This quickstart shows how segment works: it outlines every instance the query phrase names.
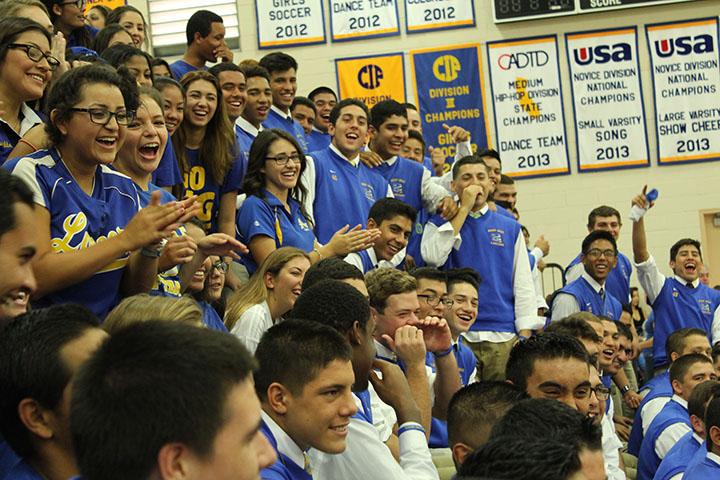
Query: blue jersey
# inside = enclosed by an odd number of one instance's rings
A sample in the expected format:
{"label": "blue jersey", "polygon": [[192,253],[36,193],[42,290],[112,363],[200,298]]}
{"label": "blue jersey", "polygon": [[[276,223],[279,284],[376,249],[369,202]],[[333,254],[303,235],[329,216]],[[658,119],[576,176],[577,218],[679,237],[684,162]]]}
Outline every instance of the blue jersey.
{"label": "blue jersey", "polygon": [[266,129],[279,129],[284,131],[294,137],[302,149],[305,153],[309,152],[308,147],[303,128],[298,121],[289,116],[284,116],[277,112],[274,108],[270,108],[266,119],[262,126]]}
{"label": "blue jersey", "polygon": [[[515,259],[515,244],[520,234],[520,223],[488,210],[482,215],[471,213],[466,219],[460,231],[462,242],[459,249],[452,249],[442,269],[469,267],[475,269],[483,280],[480,285],[478,293],[483,302],[483,308],[479,309],[476,322],[470,327],[470,331],[483,331],[515,333],[514,290],[514,272],[516,268],[516,262],[527,262],[529,269],[529,257],[525,254]],[[447,222],[439,214],[429,219],[433,224],[440,226]]]}
{"label": "blue jersey", "polygon": [[[274,240],[276,248],[290,246],[298,248],[306,252],[310,252],[314,249],[315,237],[310,223],[302,213],[300,203],[289,196],[288,203],[291,212],[288,212],[280,200],[268,191],[263,189],[261,193],[264,198],[253,195],[247,197],[237,215],[236,227],[237,238],[247,246],[253,238],[259,235],[268,237]],[[251,254],[242,254],[242,261],[251,275],[257,270],[257,266]]]}
{"label": "blue jersey", "polygon": [[330,145],[332,138],[329,134],[313,129],[308,136],[306,134],[306,139],[308,146],[308,152],[312,152],[326,149]]}
{"label": "blue jersey", "polygon": [[715,310],[720,306],[720,292],[699,283],[697,288],[690,288],[673,278],[667,277],[661,291],[652,303],[655,325],[653,350],[654,364],[656,368],[668,363],[665,350],[665,344],[669,335],[678,330],[685,328],[699,328],[708,333],[709,340]]}
{"label": "blue jersey", "polygon": [[183,173],[183,180],[186,198],[193,195],[198,195],[197,203],[202,206],[197,218],[203,222],[206,232],[211,233],[218,231],[218,219],[221,196],[226,193],[240,190],[246,168],[246,163],[243,156],[239,154],[233,162],[222,183],[218,183],[212,176],[210,170],[206,168],[203,160],[199,158],[199,150],[186,149],[186,159],[190,171]]}
{"label": "blue jersey", "polygon": [[580,311],[586,311],[597,316],[603,315],[615,320],[619,320],[622,312],[622,307],[619,301],[612,296],[609,292],[605,292],[604,298],[597,292],[593,288],[585,278],[581,277],[567,285],[560,290],[560,293],[564,293],[573,296],[578,304]]}
{"label": "blue jersey", "polygon": [[720,463],[715,459],[709,457],[706,450],[705,455],[703,459],[698,463],[688,467],[683,477],[684,479],[693,480],[717,480],[720,476]]}
{"label": "blue jersey", "polygon": [[[51,250],[57,254],[76,251],[90,247],[109,238],[119,235],[139,209],[140,203],[138,193],[131,179],[103,165],[97,167],[93,192],[90,197],[82,190],[61,160],[57,149],[39,151],[29,156],[7,162],[5,167],[25,181],[34,193],[34,201],[48,210],[50,219]],[[102,319],[120,300],[120,285],[130,254],[126,252],[85,280],[60,290],[48,294],[34,304],[39,307],[62,303],[80,303]]]}
{"label": "blue jersey", "polygon": [[43,123],[39,115],[24,103],[22,103],[20,113],[20,131],[16,132],[7,122],[0,118],[0,166],[4,164],[22,136],[29,130],[36,125]]}
{"label": "blue jersey", "polygon": [[356,167],[329,148],[323,151],[315,152],[313,158],[316,172],[314,208],[315,233],[319,242],[325,244],[331,239],[335,232],[347,224],[351,228],[359,224],[365,226],[367,221],[370,207],[378,200],[387,196],[388,184],[380,174],[370,169],[361,163]]}
{"label": "blue jersey", "polygon": [[238,147],[245,158],[249,158],[249,153],[253,142],[256,137],[250,133],[246,131],[236,124],[235,129],[236,140]]}
{"label": "blue jersey", "polygon": [[643,438],[643,427],[642,412],[646,404],[653,399],[663,397],[670,398],[673,394],[673,390],[669,378],[669,373],[667,371],[654,377],[643,386],[642,389],[649,389],[649,391],[644,397],[636,411],[628,443],[628,452],[637,457],[639,454]]}
{"label": "blue jersey", "polygon": [[685,472],[691,459],[701,445],[697,440],[692,432],[689,432],[679,440],[668,452],[665,457],[661,462],[659,467],[655,474],[653,480],[670,480],[677,475]]}
{"label": "blue jersey", "polygon": [[278,450],[278,446],[277,441],[266,423],[262,420],[260,430],[266,438],[277,454],[277,461],[272,465],[261,470],[260,477],[264,480],[312,480],[312,476],[305,471],[303,467],[296,464],[288,457]]}
{"label": "blue jersey", "polygon": [[[170,64],[170,69],[173,76],[177,81],[180,81],[184,75],[190,72],[195,71],[200,69],[180,59]],[[207,70],[207,67],[202,66],[202,70]]]}
{"label": "blue jersey", "polygon": [[[616,265],[609,274],[606,280],[606,290],[616,298],[621,304],[625,304],[629,302],[630,294],[630,280],[632,273],[632,264],[628,257],[618,251],[617,261]],[[581,262],[581,254],[577,254],[579,255],[566,267],[565,272],[567,275],[568,270]]]}
{"label": "blue jersey", "polygon": [[691,429],[688,412],[686,408],[674,400],[670,400],[656,417],[648,429],[642,443],[638,460],[637,476],[638,480],[651,480],[660,465],[661,459],[657,454],[655,450],[656,442],[665,429],[672,425],[679,423],[684,423]]}
{"label": "blue jersey", "polygon": [[172,142],[168,141],[167,145],[164,152],[157,169],[153,172],[151,182],[160,187],[170,187],[182,183],[182,177],[173,147]]}
{"label": "blue jersey", "polygon": [[228,332],[227,328],[218,314],[214,307],[207,302],[203,301],[198,301],[198,304],[201,308],[203,312],[203,323],[207,328],[223,332]]}

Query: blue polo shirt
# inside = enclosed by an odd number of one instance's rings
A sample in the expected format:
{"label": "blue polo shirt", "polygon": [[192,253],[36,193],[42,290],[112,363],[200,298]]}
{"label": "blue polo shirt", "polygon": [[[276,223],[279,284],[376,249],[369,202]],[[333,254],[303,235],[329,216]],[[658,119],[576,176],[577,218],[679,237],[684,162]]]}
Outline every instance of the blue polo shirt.
{"label": "blue polo shirt", "polygon": [[293,119],[289,112],[286,114],[281,113],[277,107],[272,106],[269,111],[266,119],[262,126],[267,129],[274,128],[283,130],[288,133],[296,139],[302,149],[305,153],[309,152],[308,145],[305,136],[303,128],[297,120]]}
{"label": "blue polo shirt", "polygon": [[[263,197],[252,195],[247,198],[238,212],[236,222],[237,238],[247,246],[253,238],[260,235],[274,239],[276,248],[287,246],[295,247],[309,253],[314,249],[315,238],[311,224],[303,214],[298,201],[290,197],[288,198],[289,212],[278,198],[263,188],[261,193]],[[251,254],[242,254],[242,261],[250,274],[256,272],[257,266]]]}
{"label": "blue polo shirt", "polygon": [[[170,64],[170,69],[173,76],[179,82],[183,76],[187,73],[193,71],[199,70],[198,68],[180,59]],[[207,67],[203,66],[202,70],[207,70]]]}
{"label": "blue polo shirt", "polygon": [[253,142],[256,136],[245,130],[241,126],[236,123],[235,128],[236,141],[241,153],[246,157],[244,158],[249,158],[249,153]]}

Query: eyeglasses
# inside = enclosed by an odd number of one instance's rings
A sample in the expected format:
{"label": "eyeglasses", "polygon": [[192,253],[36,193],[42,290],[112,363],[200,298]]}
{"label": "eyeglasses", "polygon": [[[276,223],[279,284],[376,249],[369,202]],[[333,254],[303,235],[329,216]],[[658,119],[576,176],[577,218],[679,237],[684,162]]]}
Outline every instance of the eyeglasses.
{"label": "eyeglasses", "polygon": [[434,307],[438,307],[441,302],[444,306],[448,307],[453,305],[453,300],[447,297],[440,297],[436,295],[424,294],[418,294],[417,297],[423,299],[429,306]]}
{"label": "eyeglasses", "polygon": [[96,107],[97,108],[71,108],[68,110],[72,111],[86,113],[89,115],[91,121],[96,124],[105,126],[109,123],[112,117],[114,117],[119,125],[126,126],[135,118],[134,112],[123,111],[111,112],[108,109]]}
{"label": "eyeglasses", "polygon": [[86,4],[86,0],[74,0],[76,1],[71,1],[65,2],[58,4],[61,6],[73,5],[74,6],[80,10],[84,10],[83,9]]}
{"label": "eyeglasses", "polygon": [[610,396],[610,389],[606,387],[603,385],[597,385],[599,386],[589,389],[593,392],[594,392],[598,400],[607,400]]}
{"label": "eyeglasses", "polygon": [[41,61],[44,57],[49,65],[51,70],[55,70],[60,64],[60,61],[52,55],[44,53],[41,49],[34,45],[28,44],[11,43],[7,45],[7,49],[17,49],[24,50],[29,59],[37,63]]}
{"label": "eyeglasses", "polygon": [[602,256],[608,259],[613,259],[616,255],[616,251],[611,249],[604,250],[596,249],[590,249],[586,254],[588,257],[596,259]]}
{"label": "eyeglasses", "polygon": [[214,263],[213,262],[212,267],[213,269],[218,271],[219,273],[224,274],[228,271],[229,267],[228,263],[224,261],[218,261]]}
{"label": "eyeglasses", "polygon": [[265,159],[267,160],[271,160],[275,161],[278,166],[285,166],[291,161],[293,163],[298,165],[302,163],[300,155],[297,153],[289,155],[281,154],[273,157],[271,156],[266,156]]}

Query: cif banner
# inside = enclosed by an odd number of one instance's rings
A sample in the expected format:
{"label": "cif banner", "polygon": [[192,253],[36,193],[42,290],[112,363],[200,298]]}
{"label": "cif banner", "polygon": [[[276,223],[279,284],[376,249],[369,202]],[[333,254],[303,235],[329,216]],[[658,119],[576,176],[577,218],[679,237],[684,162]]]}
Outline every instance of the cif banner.
{"label": "cif banner", "polygon": [[557,39],[555,35],[487,43],[496,136],[503,164],[503,173],[513,177],[531,177],[569,174],[569,164],[559,69]]}
{"label": "cif banner", "polygon": [[565,36],[572,91],[578,167],[580,172],[614,168],[625,168],[649,166],[649,153],[637,48],[637,29],[632,27],[600,31],[569,33]]}
{"label": "cif banner", "polygon": [[335,59],[336,66],[338,89],[341,99],[350,98],[356,98],[362,101],[370,108],[382,100],[393,99],[401,103],[405,102],[405,90],[403,53],[392,53],[383,55]]}
{"label": "cif banner", "polygon": [[351,1],[339,0],[329,0],[331,11],[331,29],[333,41],[349,41],[373,37],[400,35],[397,6],[397,0],[355,0]]}
{"label": "cif banner", "polygon": [[455,144],[443,125],[462,127],[471,133],[471,143],[473,151],[489,147],[489,138],[485,117],[484,96],[479,45],[471,44],[442,48],[410,51],[413,78],[417,105],[421,116],[423,135],[427,145],[442,149],[445,158],[453,158],[455,154]]}
{"label": "cif banner", "polygon": [[288,2],[284,0],[255,0],[258,38],[258,45],[260,49],[316,44],[325,42],[326,40],[322,0],[304,0],[300,2]]}
{"label": "cif banner", "polygon": [[408,33],[414,33],[446,29],[470,27],[475,25],[474,0],[405,0],[406,24],[406,29]]}
{"label": "cif banner", "polygon": [[720,96],[718,90],[720,83],[720,71],[718,49],[718,18],[710,18],[671,23],[646,25],[647,42],[650,53],[653,84],[658,145],[658,161],[660,165],[682,162],[713,160],[720,158]]}

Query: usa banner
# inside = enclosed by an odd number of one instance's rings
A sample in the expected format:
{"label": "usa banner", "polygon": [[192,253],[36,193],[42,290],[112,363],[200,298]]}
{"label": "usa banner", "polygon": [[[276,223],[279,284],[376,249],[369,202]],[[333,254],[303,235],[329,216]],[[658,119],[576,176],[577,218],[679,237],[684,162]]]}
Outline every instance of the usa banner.
{"label": "usa banner", "polygon": [[489,137],[485,116],[483,75],[481,70],[480,47],[476,43],[435,49],[424,49],[410,52],[413,80],[415,88],[416,102],[420,112],[423,126],[423,135],[428,146],[441,149],[446,158],[453,158],[455,154],[455,143],[442,125],[458,125],[471,132],[471,143],[473,151],[489,147]]}
{"label": "usa banner", "polygon": [[475,26],[475,15],[474,0],[405,0],[406,24],[407,33],[417,33],[436,30],[470,27]]}
{"label": "usa banner", "polygon": [[390,53],[392,54],[335,59],[339,95],[341,99],[350,98],[356,98],[364,102],[370,108],[380,101],[392,99],[402,103],[406,97],[405,90],[403,53]]}
{"label": "usa banner", "polygon": [[525,178],[566,174],[570,172],[559,69],[557,39],[555,35],[493,42],[487,42],[488,60],[490,73],[496,136],[503,164],[503,172],[509,176]]}
{"label": "usa banner", "polygon": [[308,45],[326,42],[324,16],[322,0],[305,0],[298,5],[294,2],[289,2],[277,0],[270,1],[266,0],[255,0],[258,38],[258,47],[262,49]]}
{"label": "usa banner", "polygon": [[650,164],[648,143],[637,47],[637,29],[633,27],[608,30],[569,33],[565,35],[574,111],[578,170],[582,172],[619,168],[646,167]]}
{"label": "usa banner", "polygon": [[718,17],[678,22],[646,25],[647,40],[651,61],[658,145],[658,164],[665,165],[686,162],[720,160],[720,97],[718,90],[720,83],[720,67],[718,49]]}
{"label": "usa banner", "polygon": [[356,0],[351,2],[338,0],[329,0],[331,12],[331,24],[332,40],[336,42],[343,41],[349,41],[374,37],[391,36],[400,34],[397,5],[397,0]]}

